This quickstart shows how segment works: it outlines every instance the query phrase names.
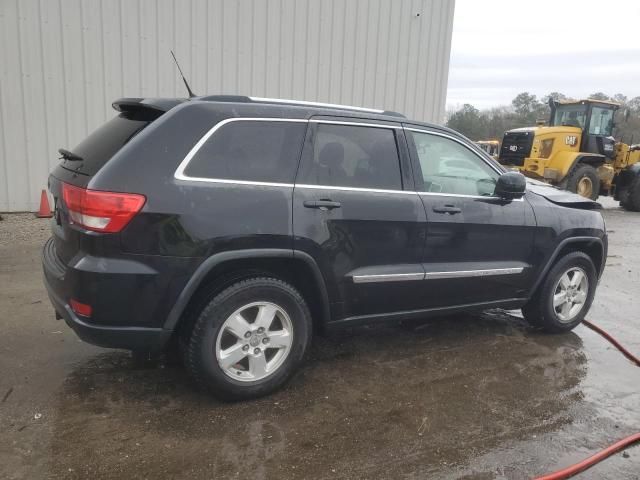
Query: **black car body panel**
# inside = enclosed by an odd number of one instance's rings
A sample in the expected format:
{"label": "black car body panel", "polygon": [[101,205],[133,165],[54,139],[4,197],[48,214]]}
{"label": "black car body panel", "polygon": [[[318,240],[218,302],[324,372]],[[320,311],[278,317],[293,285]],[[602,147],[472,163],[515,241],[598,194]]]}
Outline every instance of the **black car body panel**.
{"label": "black car body panel", "polygon": [[[168,341],[203,282],[211,281],[222,266],[263,260],[301,266],[316,298],[315,322],[334,325],[498,306],[518,307],[528,300],[556,255],[571,242],[600,250],[598,269],[602,270],[606,256],[606,235],[602,218],[589,202],[579,202],[532,185],[522,199],[511,201],[488,195],[455,195],[426,190],[414,135],[430,135],[460,144],[497,176],[505,170],[460,134],[442,127],[404,120],[396,115],[327,107],[250,101],[211,99],[122,100],[119,105],[121,119],[145,109],[145,124],[114,147],[115,152],[95,171],[67,159],[52,171],[48,185],[56,203],[51,238],[43,252],[44,279],[56,311],[83,339],[103,346],[158,349]],[[230,125],[260,121],[299,124],[303,134],[295,148],[286,151],[293,171],[290,181],[250,181],[191,177],[189,168],[203,146]],[[65,184],[100,192],[120,192],[144,195],[145,204],[120,233],[92,232],[72,221],[62,193]],[[361,157],[344,178],[355,178],[361,169],[376,188],[322,184],[322,175],[337,168],[333,157],[353,155],[357,149]],[[349,152],[339,151],[332,139],[349,126],[356,142]],[[69,305],[72,298],[93,308],[90,318],[77,315]],[[398,172],[386,172],[380,158],[393,154]],[[239,166],[245,158],[231,150],[226,155],[237,155]]]}

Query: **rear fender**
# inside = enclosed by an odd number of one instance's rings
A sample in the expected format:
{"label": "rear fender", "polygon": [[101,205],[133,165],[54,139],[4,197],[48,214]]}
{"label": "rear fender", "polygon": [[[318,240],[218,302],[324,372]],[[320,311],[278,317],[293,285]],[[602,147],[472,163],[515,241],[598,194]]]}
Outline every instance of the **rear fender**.
{"label": "rear fender", "polygon": [[278,258],[295,259],[303,261],[309,268],[312,273],[313,280],[317,288],[321,302],[321,323],[326,324],[330,319],[329,299],[324,279],[318,266],[315,261],[309,254],[297,250],[279,249],[245,249],[218,253],[206,259],[196,270],[187,283],[170,312],[163,326],[164,330],[174,330],[195,294],[206,279],[208,274],[221,264],[236,260]]}

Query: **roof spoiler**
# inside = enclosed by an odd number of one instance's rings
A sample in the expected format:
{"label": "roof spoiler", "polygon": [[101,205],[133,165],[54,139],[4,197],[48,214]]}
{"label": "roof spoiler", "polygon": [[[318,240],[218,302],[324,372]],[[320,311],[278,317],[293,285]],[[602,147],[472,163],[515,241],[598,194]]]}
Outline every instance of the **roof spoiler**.
{"label": "roof spoiler", "polygon": [[123,112],[146,111],[150,113],[155,113],[159,116],[176,106],[185,101],[184,99],[170,98],[121,98],[116,100],[112,103],[112,107],[119,112]]}

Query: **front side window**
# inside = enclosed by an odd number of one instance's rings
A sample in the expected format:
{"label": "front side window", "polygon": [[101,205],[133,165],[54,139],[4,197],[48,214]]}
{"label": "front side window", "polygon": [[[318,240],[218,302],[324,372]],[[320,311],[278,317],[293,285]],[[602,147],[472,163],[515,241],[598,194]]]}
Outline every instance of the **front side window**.
{"label": "front side window", "polygon": [[305,170],[298,181],[307,184],[345,187],[396,190],[402,190],[400,166],[394,129],[334,124],[318,123],[310,156],[307,160]]}
{"label": "front side window", "polygon": [[556,108],[553,124],[555,126],[569,126],[581,128],[585,128],[587,109],[586,105],[561,105]]}
{"label": "front side window", "polygon": [[473,152],[458,142],[442,136],[419,132],[407,131],[414,141],[424,184],[423,191],[428,192],[462,195],[483,196],[493,196],[499,174]]}
{"label": "front side window", "polygon": [[185,173],[188,177],[281,183],[293,183],[306,128],[306,122],[245,120],[231,122],[219,128],[200,148],[187,166]]}
{"label": "front side window", "polygon": [[594,135],[611,136],[613,125],[613,117],[614,113],[613,109],[593,106],[588,133]]}

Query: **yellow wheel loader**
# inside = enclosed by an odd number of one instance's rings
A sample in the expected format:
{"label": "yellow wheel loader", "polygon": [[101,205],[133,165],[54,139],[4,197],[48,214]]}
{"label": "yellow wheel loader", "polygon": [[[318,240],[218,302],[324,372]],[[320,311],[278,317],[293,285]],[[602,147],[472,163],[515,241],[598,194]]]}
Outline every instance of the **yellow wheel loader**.
{"label": "yellow wheel loader", "polygon": [[614,116],[620,105],[613,102],[589,99],[576,101],[550,101],[551,112],[549,125],[514,129],[505,132],[498,159],[501,164],[518,170],[530,177],[550,183],[559,187],[595,200],[600,195],[613,195],[625,209],[640,211],[640,145],[628,145],[617,141],[613,138]]}

